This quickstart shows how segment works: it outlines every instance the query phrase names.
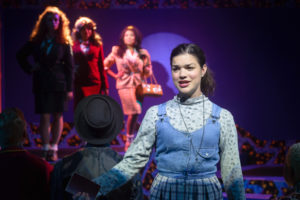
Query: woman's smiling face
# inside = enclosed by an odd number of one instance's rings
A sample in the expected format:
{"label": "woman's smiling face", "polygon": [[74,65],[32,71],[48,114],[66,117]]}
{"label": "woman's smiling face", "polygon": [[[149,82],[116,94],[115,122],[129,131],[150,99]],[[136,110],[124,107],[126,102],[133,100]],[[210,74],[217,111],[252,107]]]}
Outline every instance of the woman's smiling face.
{"label": "woman's smiling face", "polygon": [[126,46],[130,46],[133,47],[135,42],[135,35],[133,31],[131,30],[127,30],[124,35],[123,39],[124,43]]}
{"label": "woman's smiling face", "polygon": [[199,96],[202,94],[201,89],[201,80],[205,73],[207,69],[207,67],[205,64],[202,69],[195,56],[192,55],[187,53],[183,53],[185,54],[180,54],[172,58],[172,76],[174,84],[179,91],[180,94],[186,97],[192,98],[195,97]]}

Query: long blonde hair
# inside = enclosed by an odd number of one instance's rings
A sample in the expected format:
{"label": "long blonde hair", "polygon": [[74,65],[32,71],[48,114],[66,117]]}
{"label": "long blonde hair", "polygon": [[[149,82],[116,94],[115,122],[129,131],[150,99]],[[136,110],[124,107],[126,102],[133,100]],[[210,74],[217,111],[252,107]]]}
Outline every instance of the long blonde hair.
{"label": "long blonde hair", "polygon": [[87,17],[80,17],[76,20],[72,33],[72,38],[74,43],[74,41],[78,41],[81,39],[80,30],[85,26],[90,26],[88,27],[92,29],[92,34],[90,38],[89,37],[90,42],[96,46],[101,46],[102,44],[102,39],[100,35],[96,31],[96,23],[91,19]]}
{"label": "long blonde hair", "polygon": [[46,21],[46,16],[50,14],[58,14],[59,16],[59,27],[57,31],[56,32],[56,42],[63,44],[68,44],[72,45],[72,41],[71,39],[69,25],[69,21],[64,12],[62,11],[58,8],[54,6],[49,6],[45,8],[45,9],[39,16],[30,36],[30,41],[38,42],[42,42],[42,41],[45,37],[47,32]]}

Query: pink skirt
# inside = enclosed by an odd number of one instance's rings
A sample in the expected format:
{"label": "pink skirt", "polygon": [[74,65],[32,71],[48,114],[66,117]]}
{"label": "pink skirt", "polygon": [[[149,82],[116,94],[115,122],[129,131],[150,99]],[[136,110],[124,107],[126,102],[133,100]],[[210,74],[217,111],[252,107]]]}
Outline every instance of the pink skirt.
{"label": "pink skirt", "polygon": [[142,109],[141,110],[141,106],[138,102],[136,98],[136,94],[135,93],[136,89],[134,88],[121,88],[123,89],[118,89],[118,92],[121,102],[124,114],[127,115],[140,114]]}

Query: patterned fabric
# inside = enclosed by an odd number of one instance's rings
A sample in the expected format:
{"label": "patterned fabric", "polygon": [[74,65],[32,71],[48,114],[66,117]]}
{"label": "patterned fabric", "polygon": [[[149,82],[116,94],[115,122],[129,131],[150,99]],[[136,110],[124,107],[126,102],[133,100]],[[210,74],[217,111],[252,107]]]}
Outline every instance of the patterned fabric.
{"label": "patterned fabric", "polygon": [[185,179],[173,178],[164,176],[157,174],[151,188],[150,200],[162,200],[177,199],[192,200],[196,199],[207,200],[216,200],[223,199],[221,186],[216,176],[208,178],[198,179]]}
{"label": "patterned fabric", "polygon": [[[100,193],[104,194],[115,188],[125,183],[117,178],[118,177],[113,178],[113,171],[117,171],[122,172],[122,177],[128,180],[142,169],[148,161],[156,140],[156,134],[155,125],[158,118],[158,106],[152,106],[147,112],[143,120],[136,138],[131,145],[124,156],[123,161],[116,165],[111,172],[110,172],[94,180],[101,185]],[[230,112],[225,109],[221,110],[219,122],[221,126],[220,141],[220,162],[222,179],[228,199],[245,199],[245,195],[242,172],[240,163],[238,147],[237,132],[233,118]],[[182,114],[189,129],[192,132],[199,129],[203,126],[202,111],[203,113],[203,102],[204,104],[204,115],[205,119],[209,118],[212,111],[212,102],[206,97],[202,96],[189,99],[184,102],[181,102],[176,95],[174,98],[166,103],[166,108],[167,114],[170,120],[170,124],[176,129],[180,131],[185,131],[186,129],[181,117],[178,105],[180,103]]]}

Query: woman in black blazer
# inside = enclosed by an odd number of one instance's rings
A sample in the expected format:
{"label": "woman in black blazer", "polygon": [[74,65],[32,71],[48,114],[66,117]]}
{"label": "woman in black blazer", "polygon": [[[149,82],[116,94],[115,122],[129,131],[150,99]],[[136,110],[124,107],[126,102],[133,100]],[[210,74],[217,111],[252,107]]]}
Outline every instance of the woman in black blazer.
{"label": "woman in black blazer", "polygon": [[[35,112],[41,115],[40,120],[40,130],[43,146],[43,157],[48,160],[56,160],[57,156],[58,144],[63,127],[63,111],[65,111],[67,106],[67,100],[72,99],[73,95],[72,90],[73,70],[73,66],[71,44],[72,46],[69,27],[69,21],[64,13],[56,7],[49,6],[40,15],[31,34],[30,39],[17,53],[17,60],[24,71],[29,74],[33,74],[33,92],[35,96]],[[51,115],[53,116],[52,139],[50,143],[50,123]],[[34,64],[31,64],[28,60],[29,56],[33,56]]]}

